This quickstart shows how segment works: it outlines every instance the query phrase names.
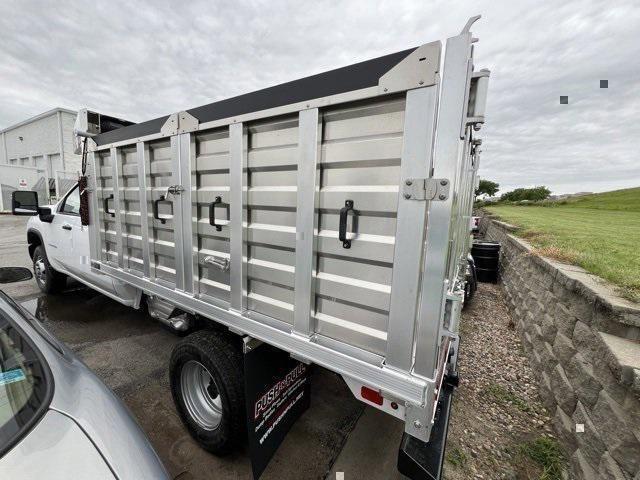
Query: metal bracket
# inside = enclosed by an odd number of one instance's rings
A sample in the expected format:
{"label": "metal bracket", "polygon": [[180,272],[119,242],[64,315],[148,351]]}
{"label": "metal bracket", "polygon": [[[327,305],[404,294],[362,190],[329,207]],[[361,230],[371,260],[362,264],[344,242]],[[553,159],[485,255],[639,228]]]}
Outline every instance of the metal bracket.
{"label": "metal bracket", "polygon": [[445,312],[441,334],[443,336],[448,336],[455,339],[458,337],[459,321],[460,323],[462,305],[465,291],[458,287],[454,292],[451,292],[446,295]]}
{"label": "metal bracket", "polygon": [[408,200],[420,200],[443,201],[448,199],[449,195],[450,182],[446,179],[426,178],[408,178],[404,181],[403,188],[403,197]]}
{"label": "metal bracket", "polygon": [[440,65],[441,43],[437,41],[420,46],[400,62],[379,78],[378,87],[379,94],[385,94],[417,88],[431,86],[436,84],[438,74]]}
{"label": "metal bracket", "polygon": [[243,353],[246,353],[245,354],[261,345],[263,342],[259,340],[249,336],[244,336],[243,339]]}
{"label": "metal bracket", "polygon": [[161,128],[161,133],[166,136],[177,135],[175,134],[186,133],[198,130],[199,124],[199,120],[184,110],[170,115]]}
{"label": "metal bracket", "polygon": [[473,73],[470,81],[470,85],[467,112],[466,125],[473,125],[474,130],[478,131],[485,120],[485,114],[490,73],[489,69],[484,69]]}
{"label": "metal bracket", "polygon": [[407,403],[405,411],[405,433],[406,433],[424,442],[428,442],[430,437],[431,431],[433,424],[433,408],[429,409],[423,406],[420,406]]}

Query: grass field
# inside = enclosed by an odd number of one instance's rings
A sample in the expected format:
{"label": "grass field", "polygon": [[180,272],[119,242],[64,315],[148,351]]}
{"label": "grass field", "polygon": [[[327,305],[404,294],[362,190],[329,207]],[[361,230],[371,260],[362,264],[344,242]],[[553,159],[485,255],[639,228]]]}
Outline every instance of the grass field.
{"label": "grass field", "polygon": [[544,206],[538,205],[519,206],[513,205],[501,205],[486,207],[488,211],[499,216],[503,220],[518,227],[517,235],[526,239],[543,255],[568,263],[578,265],[590,272],[610,281],[619,287],[621,295],[631,300],[640,301],[640,187],[591,195],[563,202],[547,202]]}

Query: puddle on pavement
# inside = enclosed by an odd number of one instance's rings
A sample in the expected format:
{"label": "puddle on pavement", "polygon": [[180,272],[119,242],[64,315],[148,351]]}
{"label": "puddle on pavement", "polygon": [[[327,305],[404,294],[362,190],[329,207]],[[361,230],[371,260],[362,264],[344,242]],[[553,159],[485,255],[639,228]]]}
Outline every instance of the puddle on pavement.
{"label": "puddle on pavement", "polygon": [[161,328],[159,324],[149,317],[144,309],[135,310],[90,289],[83,287],[78,287],[53,295],[44,295],[22,302],[23,307],[33,315],[63,341],[69,343],[79,343],[89,341],[96,342],[133,335],[144,334]]}

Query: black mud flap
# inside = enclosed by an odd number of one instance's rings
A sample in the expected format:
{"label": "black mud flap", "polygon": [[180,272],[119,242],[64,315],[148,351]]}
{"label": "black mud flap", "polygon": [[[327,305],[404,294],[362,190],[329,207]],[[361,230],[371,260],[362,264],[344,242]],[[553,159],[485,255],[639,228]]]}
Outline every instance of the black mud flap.
{"label": "black mud flap", "polygon": [[400,444],[397,467],[400,472],[411,480],[437,480],[441,478],[452,399],[454,388],[451,384],[445,383],[442,387],[437,413],[429,442],[423,442],[405,433]]}

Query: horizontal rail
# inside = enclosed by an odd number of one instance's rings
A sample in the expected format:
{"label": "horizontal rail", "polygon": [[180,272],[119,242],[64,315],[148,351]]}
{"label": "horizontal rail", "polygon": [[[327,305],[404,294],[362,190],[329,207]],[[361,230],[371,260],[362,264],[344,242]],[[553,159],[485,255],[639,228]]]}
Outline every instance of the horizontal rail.
{"label": "horizontal rail", "polygon": [[98,270],[137,287],[147,293],[158,295],[184,309],[204,316],[286,351],[308,360],[337,373],[354,379],[373,388],[376,388],[398,399],[416,405],[422,405],[434,389],[434,380],[416,376],[380,365],[371,364],[352,355],[314,342],[308,339],[265,323],[261,320],[250,318],[253,313],[245,315],[218,307],[184,293],[157,284],[147,279],[138,277],[100,262]]}

